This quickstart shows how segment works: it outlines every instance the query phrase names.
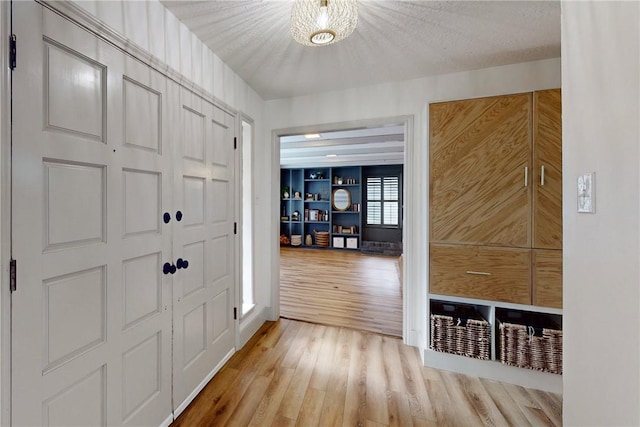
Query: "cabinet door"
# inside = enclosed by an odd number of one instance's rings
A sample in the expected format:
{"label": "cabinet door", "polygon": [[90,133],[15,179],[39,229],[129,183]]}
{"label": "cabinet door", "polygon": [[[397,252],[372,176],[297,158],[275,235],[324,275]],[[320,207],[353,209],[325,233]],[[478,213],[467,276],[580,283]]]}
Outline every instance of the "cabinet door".
{"label": "cabinet door", "polygon": [[562,249],[562,141],[561,118],[561,89],[534,92],[533,123],[534,146],[533,187],[533,248]]}
{"label": "cabinet door", "polygon": [[558,308],[562,308],[562,251],[558,250],[539,250],[535,249],[533,252],[533,305],[540,306]]}
{"label": "cabinet door", "polygon": [[530,249],[432,244],[430,248],[430,293],[435,294],[526,304],[531,304],[531,260]]}
{"label": "cabinet door", "polygon": [[530,247],[531,226],[530,191],[528,168],[531,158],[531,93],[430,104],[430,195],[431,241],[435,242]]}

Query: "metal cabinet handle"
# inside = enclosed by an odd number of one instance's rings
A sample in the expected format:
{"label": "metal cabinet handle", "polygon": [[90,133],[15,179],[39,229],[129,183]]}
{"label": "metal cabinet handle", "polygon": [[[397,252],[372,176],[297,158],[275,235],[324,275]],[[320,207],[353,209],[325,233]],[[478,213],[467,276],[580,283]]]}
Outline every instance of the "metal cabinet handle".
{"label": "metal cabinet handle", "polygon": [[187,269],[189,265],[189,264],[188,260],[180,258],[178,258],[176,262],[176,265],[177,269]]}
{"label": "metal cabinet handle", "polygon": [[528,166],[525,166],[524,171],[524,186],[527,187],[528,185]]}
{"label": "metal cabinet handle", "polygon": [[492,274],[487,272],[473,271],[469,270],[465,272],[468,274],[475,275],[489,276]]}
{"label": "metal cabinet handle", "polygon": [[541,167],[541,176],[540,185],[543,186],[545,185],[545,168],[543,164]]}

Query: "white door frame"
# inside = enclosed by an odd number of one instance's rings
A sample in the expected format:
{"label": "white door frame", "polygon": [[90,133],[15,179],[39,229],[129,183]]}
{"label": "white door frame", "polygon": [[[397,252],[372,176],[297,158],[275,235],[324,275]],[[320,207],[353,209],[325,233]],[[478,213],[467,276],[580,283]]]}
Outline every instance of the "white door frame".
{"label": "white door frame", "polygon": [[10,199],[11,195],[11,136],[10,127],[11,119],[10,115],[11,107],[10,89],[11,73],[9,69],[9,54],[8,50],[11,16],[10,9],[12,5],[8,2],[0,2],[0,26],[3,30],[0,34],[0,156],[0,262],[1,269],[0,282],[0,379],[0,425],[10,425],[10,394],[11,384],[9,380],[11,373],[10,357],[11,353],[11,321],[9,279],[9,262],[11,255],[11,223],[10,219],[11,211]]}
{"label": "white door frame", "polygon": [[[414,115],[404,115],[394,117],[302,126],[272,130],[272,155],[271,170],[272,182],[270,198],[271,202],[271,228],[272,232],[271,245],[271,297],[272,307],[271,320],[279,319],[280,313],[280,248],[278,236],[280,232],[279,212],[280,194],[280,137],[286,135],[329,132],[339,130],[381,126],[391,123],[402,123],[404,127],[404,150],[403,177],[412,177],[415,173],[413,163]],[[411,249],[419,235],[414,232],[414,224],[417,224],[416,212],[420,212],[419,206],[414,206],[416,198],[412,196],[415,191],[420,191],[411,184],[411,178],[404,178],[403,193],[404,206],[403,211],[403,260],[404,264],[402,281],[403,293],[403,342],[410,345],[417,345],[417,338],[415,332],[419,328],[415,314],[415,304],[411,303],[418,291],[417,286],[408,280],[415,262]]]}

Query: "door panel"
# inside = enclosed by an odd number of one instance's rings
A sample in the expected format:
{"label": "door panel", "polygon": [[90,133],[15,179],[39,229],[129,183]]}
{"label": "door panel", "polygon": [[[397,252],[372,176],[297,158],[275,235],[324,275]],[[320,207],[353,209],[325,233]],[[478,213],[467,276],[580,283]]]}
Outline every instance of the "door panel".
{"label": "door panel", "polygon": [[534,92],[533,123],[534,140],[533,213],[533,248],[562,249],[562,135],[561,112],[561,89],[554,89]]}
{"label": "door panel", "polygon": [[530,247],[530,178],[524,169],[530,165],[531,149],[531,94],[524,94],[430,104],[430,217],[431,221],[430,238],[432,242],[526,247]]}
{"label": "door panel", "polygon": [[233,141],[234,117],[183,88],[179,88],[180,106],[171,116],[180,118],[181,129],[175,136],[181,143],[175,145],[177,162],[174,177],[175,198],[182,201],[183,220],[176,224],[174,239],[174,257],[188,261],[187,269],[176,276],[174,305],[175,309],[174,326],[175,336],[174,348],[184,348],[184,352],[174,355],[174,399],[175,409],[180,410],[187,404],[193,390],[204,385],[203,380],[209,377],[234,350],[233,294],[234,278],[234,267],[233,204],[227,199],[233,195],[234,160]]}
{"label": "door panel", "polygon": [[164,137],[168,127],[161,101],[166,79],[34,2],[14,3],[14,27],[22,45],[18,68],[14,74],[13,207],[13,246],[20,280],[17,291],[12,295],[12,425],[158,425],[171,414],[171,277],[160,274],[162,263],[171,257],[171,231],[161,222],[162,212],[172,206],[171,158]]}

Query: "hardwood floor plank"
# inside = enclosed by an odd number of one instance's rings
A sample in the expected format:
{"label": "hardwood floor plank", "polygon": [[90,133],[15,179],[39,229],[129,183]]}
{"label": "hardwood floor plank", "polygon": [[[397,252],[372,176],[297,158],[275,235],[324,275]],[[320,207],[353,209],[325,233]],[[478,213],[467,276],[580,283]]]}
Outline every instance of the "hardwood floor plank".
{"label": "hardwood floor plank", "polygon": [[312,375],[310,380],[309,387],[319,390],[326,391],[327,387],[333,368],[332,364],[337,342],[338,329],[334,328],[328,328],[325,332],[325,334]]}
{"label": "hardwood floor plank", "polygon": [[366,378],[367,374],[366,357],[366,353],[368,345],[367,339],[368,335],[365,333],[357,331],[352,331],[352,339],[350,363],[349,368],[343,420],[342,426],[356,426],[365,425],[366,421]]}
{"label": "hardwood floor plank", "polygon": [[441,375],[443,379],[443,383],[450,397],[450,402],[456,405],[456,415],[463,424],[461,425],[485,425],[476,410],[472,403],[468,398],[458,378],[458,374],[452,372],[442,371]]}
{"label": "hardwood floor plank", "polygon": [[425,419],[431,422],[435,422],[435,412],[427,394],[421,370],[419,359],[415,348],[407,346],[401,345],[399,349],[401,364],[404,375],[405,390],[408,395],[412,416]]}
{"label": "hardwood floor plank", "polygon": [[411,410],[408,399],[406,394],[398,391],[391,391],[387,394],[389,399],[388,406],[389,418],[388,425],[391,427],[412,427],[413,423],[411,414]]}
{"label": "hardwood floor plank", "polygon": [[504,417],[491,398],[483,387],[478,378],[471,377],[464,375],[457,375],[456,378],[459,382],[468,400],[471,404],[482,421],[483,425],[508,426],[508,422]]}
{"label": "hardwood floor plank", "polygon": [[266,377],[258,376],[253,381],[237,406],[230,416],[227,425],[233,427],[245,427],[249,424],[253,416],[271,381],[271,379]]}
{"label": "hardwood floor plank", "polygon": [[297,419],[311,378],[321,344],[321,339],[327,327],[320,325],[313,325],[309,324],[309,328],[300,329],[307,332],[310,337],[303,349],[303,352],[295,369],[294,376],[286,392],[279,410],[278,414],[284,417],[292,419]]}
{"label": "hardwood floor plank", "polygon": [[341,425],[343,420],[349,372],[350,368],[351,348],[352,331],[346,329],[340,328],[338,334],[337,341],[332,359],[330,375],[328,382],[328,392],[325,396],[321,417],[319,425],[325,427],[332,427]]}
{"label": "hardwood floor plank", "polygon": [[504,384],[505,388],[522,412],[532,426],[551,426],[555,425],[553,422],[540,407],[538,403],[528,392],[524,387],[511,384]]}
{"label": "hardwood floor plank", "polygon": [[366,373],[366,392],[367,420],[385,424],[389,421],[388,398],[387,392],[390,390],[383,361],[382,338],[380,335],[369,334],[368,347],[366,363],[367,368]]}
{"label": "hardwood floor plank", "polygon": [[280,368],[275,371],[270,383],[252,418],[249,423],[250,426],[261,426],[272,425],[276,419],[277,413],[294,374],[294,370],[287,368]]}
{"label": "hardwood floor plank", "polygon": [[492,380],[480,379],[481,383],[496,406],[510,426],[524,426],[529,424],[529,422],[522,412],[518,409],[517,405],[501,383]]}
{"label": "hardwood floor plank", "polygon": [[182,427],[221,426],[321,426],[325,427],[382,426],[416,427],[421,426],[560,426],[562,422],[562,396],[512,385],[424,367],[415,348],[405,346],[399,339],[374,333],[289,320],[266,323],[241,351],[235,354],[172,425]]}
{"label": "hardwood floor plank", "polygon": [[562,412],[562,403],[557,401],[554,396],[550,393],[545,393],[538,390],[527,390],[530,395],[536,400],[540,407],[549,418],[553,421],[554,425],[562,425],[562,420],[560,416],[559,416]]}
{"label": "hardwood floor plank", "polygon": [[326,393],[324,390],[320,390],[313,388],[308,388],[304,397],[298,418],[297,417],[296,426],[305,427],[315,427],[319,425],[319,421],[322,415],[322,409]]}

